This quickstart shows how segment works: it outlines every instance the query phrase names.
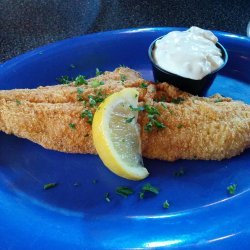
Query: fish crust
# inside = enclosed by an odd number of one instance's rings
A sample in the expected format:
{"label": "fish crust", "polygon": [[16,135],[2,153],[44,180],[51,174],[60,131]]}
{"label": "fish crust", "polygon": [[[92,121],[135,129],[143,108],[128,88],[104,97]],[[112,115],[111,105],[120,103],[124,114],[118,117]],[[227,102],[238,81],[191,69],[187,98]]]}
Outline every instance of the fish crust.
{"label": "fish crust", "polygon": [[[24,89],[4,90],[0,91],[0,131],[30,140],[41,145],[46,148],[69,153],[84,153],[97,154],[93,144],[91,126],[88,117],[82,117],[82,112],[87,109],[94,114],[96,107],[89,107],[89,96],[99,96],[104,97],[128,87],[136,87],[139,92],[139,105],[143,106],[146,104],[157,109],[160,114],[157,118],[165,127],[160,129],[155,127],[150,131],[146,131],[145,127],[149,120],[147,111],[139,111],[138,123],[141,127],[142,155],[148,158],[172,161],[182,159],[219,160],[237,155],[250,146],[250,106],[242,102],[223,97],[218,94],[211,97],[198,97],[182,91],[167,83],[154,84],[145,80],[134,70],[125,67],[121,67],[112,72],[108,72],[87,81],[89,85],[75,86],[74,82],[66,85],[58,85],[42,87],[35,89]],[[91,83],[97,80],[105,84],[94,88]]]}

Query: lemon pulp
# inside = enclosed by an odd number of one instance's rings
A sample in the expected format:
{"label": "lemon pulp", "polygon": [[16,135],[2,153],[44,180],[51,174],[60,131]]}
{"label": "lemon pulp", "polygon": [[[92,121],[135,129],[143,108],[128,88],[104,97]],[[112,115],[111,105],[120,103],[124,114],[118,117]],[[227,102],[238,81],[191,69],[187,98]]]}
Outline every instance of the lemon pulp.
{"label": "lemon pulp", "polygon": [[99,106],[94,116],[92,128],[94,144],[98,153],[104,164],[107,167],[116,174],[122,177],[132,180],[141,180],[148,176],[148,172],[145,167],[144,169],[141,155],[140,136],[140,129],[137,123],[138,112],[133,109],[137,107],[138,103],[138,93],[136,89],[132,88],[127,88],[119,92],[113,94],[106,98],[104,102]]}

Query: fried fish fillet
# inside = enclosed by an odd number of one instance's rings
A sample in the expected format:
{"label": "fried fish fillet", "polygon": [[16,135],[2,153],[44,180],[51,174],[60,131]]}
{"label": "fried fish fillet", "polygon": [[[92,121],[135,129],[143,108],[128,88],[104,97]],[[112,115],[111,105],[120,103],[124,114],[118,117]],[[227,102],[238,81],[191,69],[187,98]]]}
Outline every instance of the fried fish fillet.
{"label": "fried fish fillet", "polygon": [[[41,145],[46,148],[71,153],[96,153],[92,140],[91,125],[91,120],[97,106],[105,97],[126,87],[136,87],[139,92],[139,105],[154,108],[157,112],[157,123],[164,126],[152,126],[149,132],[148,126],[150,119],[146,110],[140,111],[138,121],[141,127],[142,152],[143,156],[153,159],[158,159],[172,161],[179,159],[190,159],[219,160],[237,155],[250,146],[250,106],[241,102],[232,100],[218,95],[209,98],[193,96],[166,83],[155,84],[145,81],[136,71],[121,67],[112,72],[106,72],[102,75],[89,79],[87,85],[77,86],[74,82],[67,85],[60,85],[41,87],[34,89],[8,90],[0,91],[0,131],[28,139]],[[92,83],[98,81],[101,85],[93,88]]]}

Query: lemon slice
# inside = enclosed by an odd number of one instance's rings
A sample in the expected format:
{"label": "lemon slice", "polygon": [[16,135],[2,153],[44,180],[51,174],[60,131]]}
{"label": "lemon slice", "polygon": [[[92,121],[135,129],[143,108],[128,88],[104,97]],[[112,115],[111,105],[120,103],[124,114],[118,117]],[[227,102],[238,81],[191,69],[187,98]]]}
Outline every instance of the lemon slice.
{"label": "lemon slice", "polygon": [[99,155],[105,166],[109,168],[111,171],[120,176],[132,180],[141,180],[148,176],[148,172],[145,167],[144,169],[141,155],[140,136],[140,129],[137,123],[138,111],[134,111],[132,107],[136,108],[138,104],[138,91],[133,88],[127,88],[119,92],[113,94],[106,98],[104,102],[101,103],[94,115],[92,127],[93,138],[94,144]]}

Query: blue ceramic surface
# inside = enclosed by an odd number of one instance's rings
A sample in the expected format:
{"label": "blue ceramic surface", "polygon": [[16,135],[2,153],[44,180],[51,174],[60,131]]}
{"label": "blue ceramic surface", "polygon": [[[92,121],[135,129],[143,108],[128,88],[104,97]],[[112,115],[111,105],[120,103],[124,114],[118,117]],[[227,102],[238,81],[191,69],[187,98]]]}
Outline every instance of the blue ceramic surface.
{"label": "blue ceramic surface", "polygon": [[[0,249],[83,249],[182,248],[191,249],[195,246],[202,249],[247,249],[250,241],[250,151],[248,150],[239,156],[218,162],[214,161],[178,161],[173,163],[144,159],[151,175],[145,181],[137,182],[129,181],[114,175],[105,168],[97,156],[91,155],[69,154],[47,150],[27,140],[0,133]],[[146,28],[106,32],[74,38],[39,48],[0,65],[0,89],[29,88],[57,83],[55,79],[62,75],[75,76],[80,73],[89,76],[94,76],[96,66],[101,70],[112,70],[120,64],[124,64],[139,71],[147,79],[152,79],[151,65],[147,55],[148,46],[156,38],[172,30],[174,28]],[[250,103],[250,42],[248,38],[220,32],[215,32],[229,53],[229,60],[226,66],[217,76],[212,86],[209,90],[208,95],[218,92],[224,95]],[[138,193],[143,185],[148,182],[160,189],[159,195],[140,200],[137,194],[125,199],[115,194],[116,187],[122,185],[131,187]],[[226,188],[232,183],[238,183],[237,194],[229,197]],[[49,182],[58,182],[58,187],[44,191],[42,186]],[[187,172],[184,176],[176,177],[172,174],[181,167]],[[162,204],[167,199],[171,205],[169,209],[163,209]],[[105,202],[105,192],[110,192],[111,202]],[[77,181],[80,186],[74,186]],[[77,66],[72,69],[71,64]]]}

